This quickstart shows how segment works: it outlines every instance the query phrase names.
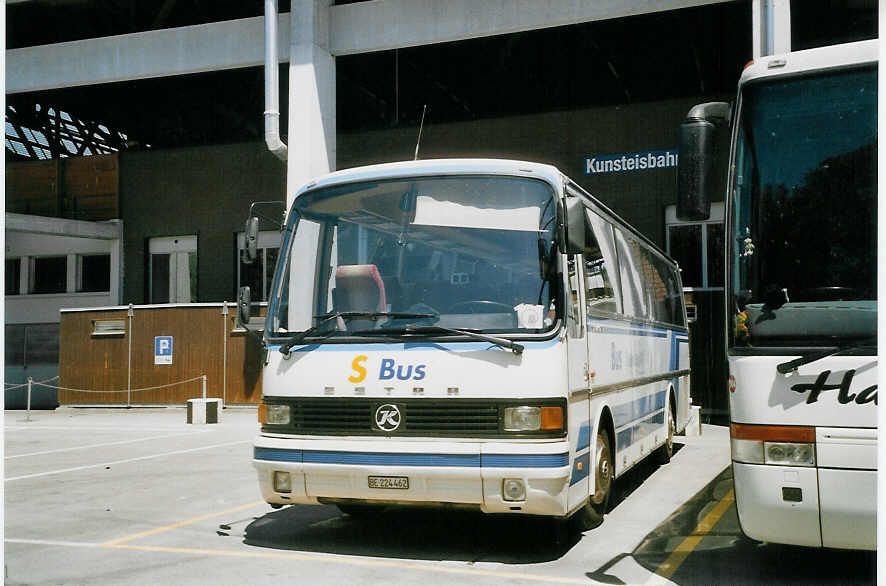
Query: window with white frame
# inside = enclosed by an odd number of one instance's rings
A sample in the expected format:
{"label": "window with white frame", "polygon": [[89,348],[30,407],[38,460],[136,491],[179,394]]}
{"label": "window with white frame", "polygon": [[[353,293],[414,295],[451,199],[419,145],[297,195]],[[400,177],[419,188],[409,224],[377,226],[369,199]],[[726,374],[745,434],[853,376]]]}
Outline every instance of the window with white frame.
{"label": "window with white frame", "polygon": [[681,269],[681,276],[684,290],[722,290],[724,286],[724,260],[725,256],[724,215],[724,202],[711,203],[711,214],[709,220],[698,222],[683,222],[676,219],[676,206],[667,206],[666,211],[666,242],[668,254],[677,261]]}
{"label": "window with white frame", "polygon": [[153,304],[176,303],[189,303],[197,301],[197,236],[193,235],[151,238],[149,242],[150,261],[148,266],[149,302]]}
{"label": "window with white frame", "polygon": [[82,237],[73,238],[54,234],[50,235],[15,231],[11,239],[7,239],[7,256],[5,260],[5,292],[6,296],[57,295],[95,297],[100,296],[117,298],[119,279],[119,245],[117,240]]}
{"label": "window with white frame", "polygon": [[237,256],[238,260],[237,281],[238,290],[240,286],[250,286],[251,301],[261,302],[267,301],[269,296],[271,283],[279,252],[282,234],[278,231],[261,231],[258,236],[257,243],[257,256],[254,262],[250,264],[243,262],[243,252],[245,248],[245,234],[241,232],[237,234]]}

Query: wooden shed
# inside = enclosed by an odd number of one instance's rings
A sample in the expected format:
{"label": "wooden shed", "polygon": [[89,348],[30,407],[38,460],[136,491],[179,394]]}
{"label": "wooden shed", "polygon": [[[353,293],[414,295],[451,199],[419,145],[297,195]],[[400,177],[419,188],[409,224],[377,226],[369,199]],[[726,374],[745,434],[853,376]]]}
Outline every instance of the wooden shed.
{"label": "wooden shed", "polygon": [[160,405],[185,404],[187,399],[203,397],[203,378],[205,374],[207,398],[221,398],[225,405],[260,403],[262,355],[259,335],[236,327],[236,305],[232,303],[199,303],[193,304],[142,305],[89,309],[62,309],[60,324],[59,372],[59,405]]}

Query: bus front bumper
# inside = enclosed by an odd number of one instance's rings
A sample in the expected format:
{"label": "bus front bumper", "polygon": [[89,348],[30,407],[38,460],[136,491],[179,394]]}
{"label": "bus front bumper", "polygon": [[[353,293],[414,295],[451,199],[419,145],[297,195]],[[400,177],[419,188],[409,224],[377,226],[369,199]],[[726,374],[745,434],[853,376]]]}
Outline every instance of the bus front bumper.
{"label": "bus front bumper", "polygon": [[253,464],[257,471],[262,496],[270,504],[316,504],[334,502],[472,507],[487,513],[516,513],[565,517],[571,470],[568,443],[564,441],[521,443],[497,442],[407,441],[367,438],[337,439],[295,439],[260,436],[255,441]]}
{"label": "bus front bumper", "polygon": [[877,470],[865,470],[782,466],[733,463],[736,506],[742,531],[749,537],[761,541],[805,546],[876,550],[877,486]]}

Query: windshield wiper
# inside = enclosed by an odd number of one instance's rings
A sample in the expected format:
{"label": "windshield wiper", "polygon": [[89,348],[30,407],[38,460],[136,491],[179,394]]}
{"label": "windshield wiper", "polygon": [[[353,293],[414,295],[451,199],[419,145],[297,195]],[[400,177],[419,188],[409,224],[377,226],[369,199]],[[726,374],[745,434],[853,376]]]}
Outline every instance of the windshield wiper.
{"label": "windshield wiper", "polygon": [[410,324],[400,328],[386,328],[356,332],[354,334],[369,335],[415,335],[439,333],[446,333],[456,335],[462,335],[471,338],[488,342],[509,349],[516,354],[522,354],[524,346],[508,339],[482,334],[472,329],[458,329],[435,325],[414,325]]}
{"label": "windshield wiper", "polygon": [[777,365],[777,371],[782,374],[787,374],[802,366],[847,350],[869,346],[876,343],[876,337],[871,337],[860,341],[826,348],[821,351],[797,358]]}
{"label": "windshield wiper", "polygon": [[[435,314],[418,313],[384,312],[374,311],[342,311],[317,315],[313,317],[321,319],[317,324],[301,332],[296,332],[280,349],[281,354],[288,358],[292,347],[300,344],[307,338],[313,336],[319,332],[328,324],[338,320],[338,318],[346,319],[359,318],[366,318],[375,319],[383,317],[399,319],[438,318]],[[335,330],[323,334],[324,338],[332,335]]]}

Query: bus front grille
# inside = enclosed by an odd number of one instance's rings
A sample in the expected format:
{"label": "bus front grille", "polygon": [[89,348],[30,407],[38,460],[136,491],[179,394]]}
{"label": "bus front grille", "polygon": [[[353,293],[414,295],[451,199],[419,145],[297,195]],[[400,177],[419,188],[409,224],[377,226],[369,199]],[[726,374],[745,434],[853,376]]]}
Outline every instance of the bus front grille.
{"label": "bus front grille", "polygon": [[[459,399],[332,397],[265,397],[264,402],[271,404],[284,404],[290,406],[290,423],[286,425],[263,425],[262,432],[305,435],[344,436],[401,436],[494,438],[499,437],[562,437],[566,432],[526,432],[518,434],[503,431],[502,421],[504,409],[508,406],[541,403],[541,400],[488,399]],[[393,430],[390,424],[380,426],[377,421],[380,408],[394,406],[399,413],[398,424]]]}
{"label": "bus front grille", "polygon": [[312,434],[375,434],[384,433],[375,423],[375,411],[384,404],[396,405],[401,414],[401,423],[396,432],[403,435],[450,435],[495,434],[499,429],[499,410],[497,405],[488,401],[479,402],[445,401],[418,399],[384,401],[376,399],[296,399],[289,402],[293,407],[293,425],[295,433]]}

